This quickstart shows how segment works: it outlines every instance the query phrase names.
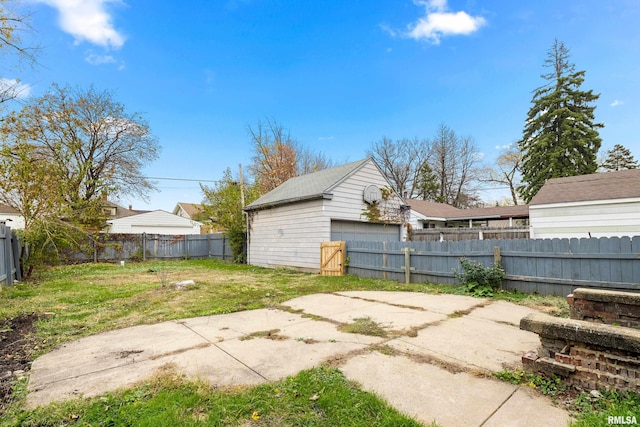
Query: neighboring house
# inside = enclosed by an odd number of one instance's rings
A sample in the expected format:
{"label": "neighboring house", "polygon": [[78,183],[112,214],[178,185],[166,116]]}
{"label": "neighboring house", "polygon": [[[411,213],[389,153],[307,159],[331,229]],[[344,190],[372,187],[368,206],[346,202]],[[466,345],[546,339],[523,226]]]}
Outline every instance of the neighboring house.
{"label": "neighboring house", "polygon": [[133,210],[131,205],[129,208],[125,208],[115,203],[111,202],[107,200],[104,200],[102,209],[104,213],[108,216],[108,219],[114,219],[126,217],[142,213],[149,212],[147,211],[137,210]]}
{"label": "neighboring house", "polygon": [[9,206],[4,204],[0,204],[0,222],[4,221],[9,228],[14,229],[24,229],[25,223],[24,218],[18,211],[13,208]]}
{"label": "neighboring house", "polygon": [[481,208],[460,209],[446,204],[413,199],[408,199],[407,204],[411,206],[410,223],[413,229],[446,228],[477,227],[527,227],[529,218],[529,205],[502,206]]}
{"label": "neighboring house", "polygon": [[574,238],[628,236],[640,235],[640,170],[623,170],[569,177],[549,179],[530,202],[530,228],[531,238]]}
{"label": "neighboring house", "polygon": [[[313,272],[320,271],[320,242],[343,240],[401,241],[404,229],[402,218],[408,208],[397,194],[385,191],[391,186],[373,159],[369,158],[363,160],[293,178],[245,207],[248,217],[248,262],[253,265],[269,267],[285,266]],[[386,220],[392,223],[376,222],[372,213],[377,207],[386,214]],[[390,194],[385,200],[384,194]]]}
{"label": "neighboring house", "polygon": [[173,214],[186,218],[202,222],[201,230],[201,234],[216,233],[222,231],[221,227],[217,224],[215,218],[207,218],[202,204],[198,204],[182,202],[178,202],[173,210]]}
{"label": "neighboring house", "polygon": [[182,235],[187,234],[200,234],[201,222],[192,220],[161,210],[155,210],[114,219],[108,220],[105,232],[112,233],[141,234],[141,233]]}
{"label": "neighboring house", "polygon": [[183,202],[178,202],[175,207],[172,213],[181,217],[198,221],[202,219],[203,211],[203,206],[200,204],[189,203]]}

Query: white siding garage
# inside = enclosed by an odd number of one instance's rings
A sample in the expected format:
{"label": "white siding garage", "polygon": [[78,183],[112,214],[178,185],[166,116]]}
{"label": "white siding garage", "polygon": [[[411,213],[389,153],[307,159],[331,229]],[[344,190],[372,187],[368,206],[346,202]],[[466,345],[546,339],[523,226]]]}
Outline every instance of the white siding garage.
{"label": "white siding garage", "polygon": [[244,208],[249,217],[248,242],[248,262],[253,265],[268,267],[286,266],[312,272],[320,272],[320,246],[323,241],[343,240],[347,237],[399,241],[400,237],[404,202],[395,192],[385,200],[379,200],[380,211],[384,213],[382,219],[385,224],[369,223],[365,214],[372,205],[364,201],[365,188],[392,188],[373,160],[369,158],[291,179]]}

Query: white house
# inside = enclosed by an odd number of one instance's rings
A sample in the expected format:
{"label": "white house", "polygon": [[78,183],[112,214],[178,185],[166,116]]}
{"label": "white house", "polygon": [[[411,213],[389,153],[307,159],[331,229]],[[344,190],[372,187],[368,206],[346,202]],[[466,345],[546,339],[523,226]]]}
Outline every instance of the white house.
{"label": "white house", "polygon": [[24,229],[25,223],[24,218],[18,211],[13,208],[9,206],[4,204],[0,204],[0,222],[5,222],[7,226],[13,229]]}
{"label": "white house", "polygon": [[108,226],[105,232],[114,233],[142,234],[140,233],[181,235],[188,234],[200,234],[200,228],[203,223],[189,219],[161,210],[156,210],[147,212],[109,220],[107,222]]}
{"label": "white house", "polygon": [[[322,241],[353,240],[401,241],[405,230],[402,226],[408,208],[395,192],[389,192],[391,186],[373,159],[367,159],[293,178],[256,200],[245,208],[248,216],[248,263],[255,265],[269,267],[285,266],[313,272],[320,271],[320,247]],[[377,212],[382,214],[377,219]]]}
{"label": "white house", "polygon": [[578,176],[549,179],[531,201],[529,208],[531,238],[574,238],[628,236],[640,235],[640,170],[623,170]]}

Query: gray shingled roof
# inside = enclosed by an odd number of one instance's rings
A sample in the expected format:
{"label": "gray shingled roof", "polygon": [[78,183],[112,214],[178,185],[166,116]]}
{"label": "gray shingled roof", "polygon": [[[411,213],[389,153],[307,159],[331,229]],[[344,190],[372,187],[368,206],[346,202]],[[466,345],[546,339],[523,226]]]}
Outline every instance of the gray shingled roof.
{"label": "gray shingled roof", "polygon": [[575,202],[632,198],[640,198],[640,170],[630,170],[614,171],[578,176],[549,179],[530,202],[531,206],[547,204]]}
{"label": "gray shingled roof", "polygon": [[413,210],[431,218],[446,218],[450,216],[455,216],[460,215],[462,210],[447,204],[415,199],[407,199],[406,202],[411,208]]}
{"label": "gray shingled roof", "polygon": [[368,162],[373,161],[370,157],[362,160],[296,177],[290,179],[245,207],[247,211],[254,210],[307,200],[319,199],[328,196],[333,189],[347,178],[360,169]]}
{"label": "gray shingled roof", "polygon": [[413,199],[410,199],[406,201],[411,207],[411,209],[423,215],[433,218],[443,218],[447,220],[477,219],[490,218],[529,217],[529,205],[506,206],[465,209],[460,209],[446,204]]}

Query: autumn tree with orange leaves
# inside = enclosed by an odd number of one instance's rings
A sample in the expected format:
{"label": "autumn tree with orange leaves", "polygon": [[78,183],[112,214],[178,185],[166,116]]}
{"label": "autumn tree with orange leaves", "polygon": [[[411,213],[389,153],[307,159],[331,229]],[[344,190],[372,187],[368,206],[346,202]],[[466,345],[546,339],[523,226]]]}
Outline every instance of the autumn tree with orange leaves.
{"label": "autumn tree with orange leaves", "polygon": [[250,170],[258,187],[260,194],[264,194],[274,189],[289,179],[303,174],[307,174],[333,166],[333,162],[320,153],[304,147],[290,135],[289,131],[273,119],[267,119],[266,123],[260,122],[254,127],[248,125],[248,131],[254,147],[254,153]]}
{"label": "autumn tree with orange leaves", "polygon": [[274,120],[268,119],[265,123],[259,122],[255,127],[249,126],[248,130],[254,146],[254,155],[252,159],[251,171],[262,194],[269,192],[287,180],[298,175],[297,154],[297,142],[291,138],[290,133],[281,125]]}

